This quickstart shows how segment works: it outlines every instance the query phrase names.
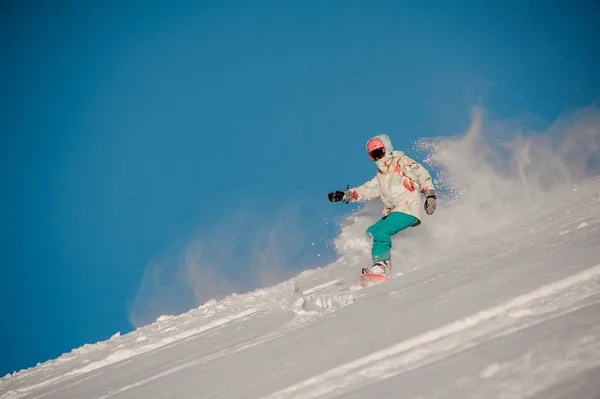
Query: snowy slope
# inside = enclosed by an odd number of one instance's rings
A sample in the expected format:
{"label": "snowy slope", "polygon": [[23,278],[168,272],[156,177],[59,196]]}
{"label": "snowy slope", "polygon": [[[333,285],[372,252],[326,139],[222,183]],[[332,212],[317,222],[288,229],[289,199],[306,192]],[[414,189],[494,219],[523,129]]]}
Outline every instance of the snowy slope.
{"label": "snowy slope", "polygon": [[[521,167],[513,174],[500,174],[491,164],[471,156],[468,162],[482,162],[463,185],[474,196],[457,195],[457,202],[444,205],[431,221],[394,239],[394,280],[362,290],[358,285],[358,273],[367,258],[368,244],[362,232],[377,216],[379,208],[370,205],[347,218],[335,243],[340,259],[326,268],[308,271],[276,286],[207,303],[180,316],[161,317],[153,324],[97,344],[83,346],[59,358],[0,379],[0,398],[304,398],[329,397],[360,398],[383,397],[424,398],[600,398],[600,178],[567,181],[557,177],[547,180]],[[477,118],[471,131],[461,141],[440,143],[432,153],[433,162],[458,152],[458,147],[473,154],[473,138],[480,129]],[[538,186],[524,198],[508,195],[525,176],[529,183],[551,181],[547,187]],[[545,162],[542,172],[552,169]],[[542,152],[528,151],[531,156]]]}

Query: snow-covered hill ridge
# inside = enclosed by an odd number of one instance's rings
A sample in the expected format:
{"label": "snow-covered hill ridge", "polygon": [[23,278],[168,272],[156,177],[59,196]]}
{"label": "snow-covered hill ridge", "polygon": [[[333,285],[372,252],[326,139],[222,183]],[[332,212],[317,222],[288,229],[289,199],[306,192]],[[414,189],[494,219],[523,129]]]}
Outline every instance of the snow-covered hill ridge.
{"label": "snow-covered hill ridge", "polygon": [[[160,317],[155,323],[107,341],[84,346],[51,361],[0,380],[0,398],[132,398],[136,397],[177,398],[216,397],[230,398],[281,397],[391,397],[462,398],[590,397],[596,391],[600,360],[600,178],[577,179],[578,166],[536,145],[523,152],[521,146],[514,152],[514,174],[481,159],[480,120],[476,117],[472,128],[462,139],[437,142],[429,158],[443,167],[438,176],[454,191],[453,201],[440,201],[440,210],[423,225],[394,237],[394,279],[385,284],[363,290],[358,287],[358,272],[368,259],[369,244],[363,230],[378,217],[379,207],[371,204],[347,218],[335,243],[340,259],[327,267],[308,271],[273,287],[209,302],[182,315]],[[597,130],[578,129],[597,142],[598,125],[586,123]],[[580,155],[589,167],[591,157]]]}
{"label": "snow-covered hill ridge", "polygon": [[[0,388],[3,398],[30,397],[220,397],[352,397],[371,397],[401,386],[407,397],[464,397],[500,397],[509,383],[513,397],[524,397],[600,366],[600,183],[596,178],[577,188],[577,196],[541,211],[517,225],[513,224],[487,235],[473,245],[449,251],[446,258],[401,269],[390,283],[360,291],[357,286],[357,267],[346,257],[325,268],[306,272],[293,279],[270,288],[214,301],[179,316],[162,317],[155,323],[123,336],[116,336],[107,341],[79,348],[60,358],[3,379]],[[407,385],[408,373],[427,376],[431,367],[444,368],[449,361],[466,363],[462,377],[448,378],[462,368],[428,376],[447,376],[434,383]],[[574,319],[551,328],[551,334],[521,343],[518,338],[566,317]],[[509,356],[511,350],[487,350],[505,340],[521,349]]]}

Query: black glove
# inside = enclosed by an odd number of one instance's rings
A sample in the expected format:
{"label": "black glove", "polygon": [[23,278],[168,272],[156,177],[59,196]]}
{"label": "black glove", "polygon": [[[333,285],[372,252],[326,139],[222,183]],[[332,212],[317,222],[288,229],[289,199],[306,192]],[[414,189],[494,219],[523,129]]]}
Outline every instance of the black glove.
{"label": "black glove", "polygon": [[346,199],[346,193],[343,191],[334,191],[336,192],[331,192],[328,194],[328,198],[330,202],[334,202],[345,201]]}
{"label": "black glove", "polygon": [[431,189],[430,190],[426,190],[424,191],[425,199],[424,208],[427,215],[431,215],[435,212],[436,208],[436,195],[435,190]]}

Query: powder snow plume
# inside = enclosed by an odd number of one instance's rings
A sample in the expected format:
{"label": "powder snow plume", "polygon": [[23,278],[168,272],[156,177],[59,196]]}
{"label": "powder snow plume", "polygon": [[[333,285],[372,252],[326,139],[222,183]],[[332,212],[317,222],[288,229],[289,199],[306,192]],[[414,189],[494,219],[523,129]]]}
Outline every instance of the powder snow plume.
{"label": "powder snow plume", "polygon": [[[422,225],[402,232],[394,237],[392,254],[396,272],[411,270],[427,260],[439,259],[460,246],[473,245],[479,238],[525,217],[537,208],[568,199],[578,181],[597,175],[600,169],[599,151],[600,143],[600,110],[592,106],[560,118],[542,131],[527,129],[515,123],[487,121],[484,108],[473,108],[471,124],[461,136],[423,139],[415,143],[412,149],[404,149],[406,153],[425,164],[433,174],[438,192],[438,211],[432,216],[425,216]],[[219,299],[233,292],[241,293],[259,287],[266,287],[290,277],[301,270],[320,266],[300,259],[302,250],[308,244],[299,220],[291,220],[287,210],[285,216],[257,230],[256,217],[246,214],[234,215],[235,220],[224,220],[223,226],[245,226],[236,232],[218,228],[208,237],[204,236],[188,241],[182,250],[155,260],[149,264],[131,310],[132,325],[138,326],[153,322],[159,315],[180,313],[214,298]],[[356,210],[342,221],[340,234],[334,239],[334,247],[338,255],[349,263],[349,276],[370,262],[370,244],[365,235],[365,230],[380,217],[382,204],[374,201]],[[221,272],[236,264],[229,249],[250,241],[249,237],[257,237],[244,257],[249,270],[253,271],[243,285]],[[298,265],[285,271],[281,265]],[[267,282],[262,275],[274,277]],[[251,280],[258,276],[260,281]]]}
{"label": "powder snow plume", "polygon": [[[438,193],[438,211],[432,216],[424,216],[424,224],[404,231],[394,237],[392,254],[395,270],[401,272],[418,266],[423,260],[436,258],[460,245],[471,245],[479,238],[525,217],[539,207],[548,206],[558,201],[568,201],[578,182],[596,176],[600,171],[600,111],[595,105],[559,118],[542,132],[503,122],[487,122],[484,108],[472,109],[471,125],[462,136],[422,139],[415,143],[413,149],[405,149],[406,153],[422,162],[433,174]],[[364,234],[367,227],[380,217],[381,203],[373,201],[346,218],[341,224],[341,232],[334,242],[337,253],[351,262],[369,263],[370,243]]]}
{"label": "powder snow plume", "polygon": [[129,310],[130,323],[137,328],[151,323],[161,316],[179,314],[201,305],[210,300],[219,300],[233,293],[244,293],[254,289],[268,287],[292,277],[302,270],[316,267],[314,260],[305,249],[309,247],[308,235],[299,217],[294,204],[286,202],[278,209],[272,209],[266,214],[257,211],[248,205],[226,215],[215,225],[185,241],[173,244],[171,248],[163,254],[158,255],[146,266],[141,283]]}

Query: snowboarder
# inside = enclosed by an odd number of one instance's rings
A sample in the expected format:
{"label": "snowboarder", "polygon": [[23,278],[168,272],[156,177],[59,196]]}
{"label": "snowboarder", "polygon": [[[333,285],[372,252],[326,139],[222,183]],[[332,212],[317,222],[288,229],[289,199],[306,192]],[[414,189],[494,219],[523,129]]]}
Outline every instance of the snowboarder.
{"label": "snowboarder", "polygon": [[[430,174],[422,165],[407,156],[401,151],[394,151],[390,138],[385,134],[380,134],[370,139],[366,145],[367,152],[378,168],[378,172],[374,178],[359,187],[329,193],[328,197],[330,202],[363,202],[380,198],[384,205],[382,218],[367,229],[366,234],[372,242],[372,255],[373,265],[369,268],[362,268],[362,274],[381,274],[389,277],[391,266],[390,253],[392,245],[391,237],[404,229],[420,224],[422,206],[428,215],[433,214],[436,208],[436,193]],[[423,206],[420,192],[424,195],[425,201]]]}

